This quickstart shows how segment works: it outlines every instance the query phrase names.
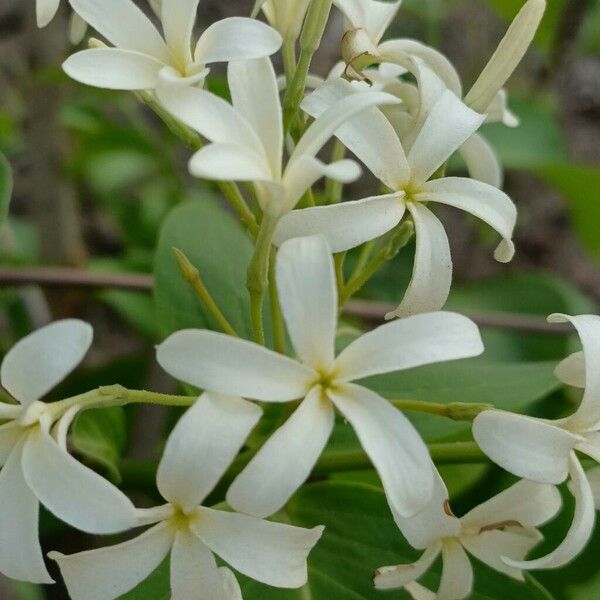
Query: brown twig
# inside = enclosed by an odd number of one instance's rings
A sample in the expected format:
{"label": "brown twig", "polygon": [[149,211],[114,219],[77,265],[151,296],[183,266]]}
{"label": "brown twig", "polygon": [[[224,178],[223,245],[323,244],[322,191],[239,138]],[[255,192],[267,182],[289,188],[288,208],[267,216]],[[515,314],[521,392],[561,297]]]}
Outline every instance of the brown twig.
{"label": "brown twig", "polygon": [[[91,289],[114,288],[132,291],[149,292],[153,291],[153,280],[151,276],[143,274],[101,273],[90,272],[80,269],[43,267],[31,268],[22,268],[0,267],[0,286],[14,286],[37,285],[48,288],[86,288]],[[531,315],[496,312],[476,312],[467,314],[474,322],[483,327],[488,327],[538,333],[563,335],[572,332],[571,325],[549,324],[543,318]],[[374,323],[382,322],[385,315],[396,307],[386,303],[358,300],[354,300],[347,303],[345,310],[346,315]]]}

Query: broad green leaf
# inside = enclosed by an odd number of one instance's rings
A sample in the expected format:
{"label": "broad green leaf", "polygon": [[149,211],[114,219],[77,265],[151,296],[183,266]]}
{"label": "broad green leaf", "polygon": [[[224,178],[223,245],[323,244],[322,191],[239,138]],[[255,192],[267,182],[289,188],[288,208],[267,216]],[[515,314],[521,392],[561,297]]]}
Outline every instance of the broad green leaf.
{"label": "broad green leaf", "polygon": [[201,199],[180,205],[172,211],[164,224],[160,237],[155,264],[155,298],[159,323],[165,335],[186,328],[204,328],[218,330],[217,324],[181,274],[173,253],[173,247],[181,249],[198,270],[205,285],[222,312],[241,337],[251,338],[251,328],[249,317],[249,296],[246,289],[246,273],[253,247],[242,226],[211,197],[207,195]]}
{"label": "broad green leaf", "polygon": [[0,230],[2,227],[7,217],[8,213],[9,204],[12,192],[12,171],[10,165],[2,153],[0,153]]}
{"label": "broad green leaf", "polygon": [[120,406],[106,409],[85,411],[79,415],[72,428],[71,441],[74,448],[81,454],[106,469],[113,482],[119,483],[121,478],[118,465],[127,440],[126,421],[124,411]]}
{"label": "broad green leaf", "polygon": [[539,175],[548,183],[556,188],[564,197],[567,203],[574,227],[581,241],[596,259],[600,261],[600,239],[598,235],[598,224],[600,220],[600,203],[598,199],[598,195],[600,188],[600,169],[594,167],[565,164],[558,164],[538,169]]}

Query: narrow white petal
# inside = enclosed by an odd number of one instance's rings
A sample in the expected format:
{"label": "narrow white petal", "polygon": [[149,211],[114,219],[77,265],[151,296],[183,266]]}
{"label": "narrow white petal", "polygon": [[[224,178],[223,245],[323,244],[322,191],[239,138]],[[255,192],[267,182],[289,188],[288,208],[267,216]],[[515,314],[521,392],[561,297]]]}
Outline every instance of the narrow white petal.
{"label": "narrow white petal", "polygon": [[444,538],[455,537],[459,536],[461,532],[461,521],[451,513],[449,502],[449,493],[438,471],[434,469],[434,485],[431,499],[421,511],[412,517],[406,518],[396,512],[393,506],[390,507],[396,523],[402,534],[411,546],[418,549],[424,549]]}
{"label": "narrow white petal", "polygon": [[497,523],[516,521],[525,527],[536,527],[544,524],[555,516],[561,508],[562,502],[560,494],[554,485],[537,483],[532,481],[522,480],[485,502],[476,507],[460,519],[465,528],[473,529],[484,528]]}
{"label": "narrow white petal", "polygon": [[477,535],[466,535],[461,537],[461,542],[466,550],[488,566],[515,579],[524,580],[520,569],[509,566],[503,561],[503,557],[507,557],[513,560],[523,560],[529,553],[542,539],[541,534],[534,529],[522,529],[514,527],[503,530],[486,531]]}
{"label": "narrow white petal", "polygon": [[201,330],[188,330],[175,333],[158,347],[157,360],[162,367],[175,378],[200,388],[264,401],[281,402],[298,399],[305,396],[316,377],[316,373],[307,367],[289,358],[266,349],[253,343],[214,332]]}
{"label": "narrow white petal", "polygon": [[456,313],[444,312],[437,312],[413,316],[380,326],[376,329],[361,336],[343,351],[336,361],[336,372],[338,380],[351,381],[374,375],[408,369],[424,365],[476,356],[482,353],[484,349],[478,328],[470,319]]}
{"label": "narrow white petal", "polygon": [[403,192],[368,198],[352,202],[345,202],[333,205],[316,207],[293,211],[282,218],[278,225],[274,237],[274,243],[279,246],[288,239],[322,234],[327,240],[333,253],[342,252],[358,246],[368,241],[376,239],[388,232],[400,223],[405,212],[405,206],[402,200]]}
{"label": "narrow white petal", "polygon": [[415,581],[426,573],[441,552],[442,546],[440,541],[429,546],[415,563],[401,565],[382,567],[377,569],[374,579],[374,585],[377,590],[389,590],[401,588]]}
{"label": "narrow white petal", "polygon": [[586,385],[586,372],[585,357],[582,350],[571,355],[559,363],[554,372],[555,376],[564,384],[583,389]]}
{"label": "narrow white petal", "polygon": [[257,20],[241,17],[231,17],[213,23],[201,36],[195,49],[195,62],[206,64],[216,62],[228,62],[234,60],[251,59],[269,56],[277,52],[282,44],[282,39],[279,33],[267,25]]}
{"label": "narrow white petal", "polygon": [[23,440],[17,444],[0,472],[0,513],[2,517],[2,527],[0,527],[0,573],[17,580],[48,584],[53,582],[45,566],[39,541],[38,528],[39,502],[25,482],[21,466]]}
{"label": "narrow white petal", "polygon": [[277,285],[281,306],[291,340],[299,360],[317,370],[330,370],[334,359],[334,347],[337,324],[338,302],[336,282],[331,251],[324,237],[317,236],[291,239],[282,245],[277,255]]}
{"label": "narrow white petal", "polygon": [[25,430],[15,422],[11,421],[0,426],[0,466],[3,466],[6,462],[9,456],[16,445],[22,438]]}
{"label": "narrow white petal", "polygon": [[87,32],[88,25],[77,13],[73,12],[71,18],[70,26],[69,31],[69,39],[72,45],[76,46],[80,44],[84,39]]}
{"label": "narrow white petal", "polygon": [[156,94],[161,104],[178,119],[214,143],[235,144],[246,147],[262,157],[264,153],[262,145],[250,122],[236,109],[223,99],[204,90],[192,87],[172,86],[164,86],[157,89]]}
{"label": "narrow white petal", "polygon": [[130,0],[103,0],[99,2],[95,0],[69,0],[72,7],[80,17],[116,47],[139,52],[151,56],[167,64],[170,59],[169,51],[162,37],[152,23],[136,5]]}
{"label": "narrow white petal", "polygon": [[260,418],[262,413],[259,407],[238,397],[204,393],[179,421],[169,436],[157,473],[157,483],[159,491],[166,500],[181,507],[186,511],[190,511],[201,503],[212,490],[239,452],[249,434]]}
{"label": "narrow white petal", "polygon": [[270,59],[266,58],[252,60],[230,62],[228,69],[228,79],[233,105],[236,111],[244,117],[261,139],[264,153],[268,158],[273,176],[277,180],[281,175],[283,144],[282,112],[275,72]]}
{"label": "narrow white petal", "polygon": [[159,82],[159,75],[164,64],[153,57],[149,55],[133,51],[113,48],[98,48],[81,51],[69,57],[63,64],[64,72],[78,82],[97,87],[118,90],[146,90],[155,88]]}
{"label": "narrow white petal", "polygon": [[[409,168],[404,150],[396,133],[386,117],[378,108],[369,108],[340,126],[335,132],[336,137],[361,160],[374,175],[387,186],[394,189],[409,179]],[[302,102],[302,109],[315,118],[319,118],[332,107],[345,98],[372,92],[366,91],[364,86],[353,85],[341,78],[329,79]]]}
{"label": "narrow white petal", "polygon": [[90,347],[94,332],[89,324],[77,320],[58,321],[38,330],[22,339],[7,353],[0,367],[0,383],[12,396],[24,406],[40,399],[65,378],[81,361]]}
{"label": "narrow white petal", "polygon": [[570,450],[581,441],[580,437],[550,423],[531,417],[494,410],[484,412],[477,416],[473,425],[473,436],[483,452],[504,469],[520,477],[542,483],[561,484],[568,475]]}
{"label": "narrow white petal", "polygon": [[413,516],[423,509],[431,497],[433,489],[433,466],[426,446],[421,438],[408,419],[387,401],[364,387],[352,384],[341,384],[330,389],[327,393],[338,409],[354,428],[363,448],[373,463],[383,483],[389,502],[400,515],[406,517]]}
{"label": "narrow white petal", "polygon": [[196,153],[189,161],[189,172],[196,177],[221,181],[251,181],[258,182],[271,179],[270,169],[263,156],[249,148],[235,144],[217,143],[205,147]]}
{"label": "narrow white petal", "polygon": [[163,0],[161,20],[165,39],[174,60],[181,67],[185,67],[193,62],[192,57],[191,42],[199,0]]}
{"label": "narrow white petal", "polygon": [[288,420],[266,442],[244,470],[232,484],[227,494],[227,502],[238,511],[260,517],[267,517],[279,511],[307,479],[327,443],[334,425],[334,412],[330,402],[323,396],[320,388],[315,388],[300,405]]}
{"label": "narrow white petal", "polygon": [[[517,210],[511,199],[502,191],[490,185],[472,179],[455,177],[448,177],[430,181],[423,185],[415,199],[422,202],[436,202],[452,206],[468,212],[486,222],[502,236],[504,244],[500,245],[497,250],[495,256],[499,262],[508,262],[513,259],[514,249],[512,238],[517,217]],[[508,252],[502,252],[504,248]]]}
{"label": "narrow white petal", "polygon": [[572,489],[576,503],[573,521],[565,539],[556,549],[546,556],[529,561],[513,561],[508,557],[504,558],[505,563],[516,568],[524,569],[559,568],[569,563],[580,554],[587,544],[592,534],[595,521],[595,510],[593,494],[585,473],[575,454],[571,453],[569,471],[572,481]]}
{"label": "narrow white petal", "polygon": [[[594,498],[594,502],[596,510],[600,510],[600,467],[594,467],[586,472],[586,476],[588,480]],[[570,486],[571,491],[573,491],[573,486]]]}
{"label": "narrow white petal", "polygon": [[235,575],[229,568],[225,567],[218,568],[222,578],[227,600],[243,600],[242,596],[241,589]]}
{"label": "narrow white petal", "polygon": [[136,518],[134,506],[126,496],[112,484],[61,449],[47,431],[39,427],[29,433],[23,452],[23,472],[28,485],[43,505],[60,519],[82,531],[100,534],[116,533],[133,527]]}
{"label": "narrow white petal", "polygon": [[451,91],[446,91],[441,95],[432,108],[408,155],[408,162],[411,168],[412,182],[417,185],[425,183],[451,156],[459,148],[479,129],[485,118],[468,107],[456,96]]}
{"label": "narrow white petal", "polygon": [[334,0],[335,5],[342,11],[351,24],[354,29],[365,29],[374,44],[378,44],[393,21],[400,7],[402,0],[397,0],[394,2],[384,2],[373,0],[366,2],[363,0]]}
{"label": "narrow white petal", "polygon": [[464,160],[466,164],[469,174],[472,178],[500,189],[503,185],[504,173],[499,158],[491,144],[482,136],[478,134],[474,134],[459,148],[459,152]]}
{"label": "narrow white petal", "polygon": [[215,558],[211,550],[200,541],[197,536],[187,530],[181,530],[176,533],[171,553],[170,564],[171,600],[189,600],[199,597],[200,590],[202,597],[212,600],[230,600],[226,594],[222,575],[219,571]]}
{"label": "narrow white petal", "polygon": [[64,555],[58,552],[51,552],[48,556],[57,562],[72,600],[113,600],[129,591],[144,580],[159,566],[170,550],[174,537],[174,530],[164,521],[131,540],[121,544],[71,555]]}
{"label": "narrow white petal", "polygon": [[403,587],[407,593],[408,592],[412,600],[436,600],[438,595],[417,582],[411,582]]}
{"label": "narrow white petal", "polygon": [[36,0],[36,15],[38,27],[42,28],[47,26],[55,16],[60,4],[60,0]]}
{"label": "narrow white petal", "polygon": [[553,315],[548,318],[551,323],[571,322],[576,329],[582,342],[585,364],[585,392],[580,406],[577,411],[569,420],[569,427],[595,428],[600,422],[600,368],[597,367],[600,363],[600,316],[592,315],[584,315],[572,317],[567,315]]}
{"label": "narrow white petal", "polygon": [[465,98],[465,102],[475,110],[481,113],[485,113],[499,90],[501,90],[519,64],[531,44],[543,16],[546,5],[545,0],[528,0],[515,18],[503,39],[494,54]]}
{"label": "narrow white petal", "polygon": [[438,600],[461,600],[466,598],[471,594],[473,586],[473,570],[468,556],[463,548],[458,541],[451,539],[444,542],[442,550],[443,563],[442,576],[437,595]]}
{"label": "narrow white petal", "polygon": [[404,317],[420,313],[435,311],[442,309],[446,302],[450,291],[453,270],[448,237],[440,220],[424,205],[417,203],[409,203],[408,207],[414,222],[416,234],[416,249],[415,258],[411,280],[401,303],[397,309],[385,318]]}
{"label": "narrow white petal", "polygon": [[514,128],[520,126],[520,120],[510,109],[508,105],[508,94],[506,90],[502,89],[495,96],[487,110],[487,115],[486,122],[490,123],[499,122],[508,127]]}
{"label": "narrow white petal", "polygon": [[323,527],[308,529],[270,522],[244,515],[199,508],[199,518],[192,526],[198,536],[208,547],[236,570],[253,579],[271,586],[285,588],[299,588],[307,582],[307,556],[322,535]]}

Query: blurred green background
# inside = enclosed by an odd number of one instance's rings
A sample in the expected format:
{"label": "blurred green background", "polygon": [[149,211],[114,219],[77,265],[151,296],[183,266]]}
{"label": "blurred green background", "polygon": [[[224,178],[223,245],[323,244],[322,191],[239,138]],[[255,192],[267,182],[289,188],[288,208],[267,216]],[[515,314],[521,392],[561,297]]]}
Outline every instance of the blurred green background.
{"label": "blurred green background", "polygon": [[[216,189],[189,177],[185,166],[189,153],[133,95],[86,88],[67,79],[59,65],[70,52],[67,36],[69,14],[65,6],[51,26],[41,32],[34,26],[34,0],[2,0],[0,7],[0,150],[12,165],[14,185],[8,218],[0,230],[0,356],[21,336],[53,319],[74,315],[92,322],[97,338],[83,369],[56,393],[57,397],[110,383],[169,392],[177,388],[153,362],[153,345],[170,331],[185,326],[211,326],[178,276],[170,251],[172,245],[183,247],[205,276],[217,300],[234,313],[244,306],[243,271],[249,243],[222,207]],[[600,0],[551,0],[535,45],[509,84],[511,107],[523,122],[517,130],[493,124],[484,128],[506,167],[505,189],[520,208],[516,260],[508,266],[493,262],[494,237],[478,223],[452,208],[439,211],[450,235],[455,267],[455,287],[449,303],[453,309],[544,317],[551,312],[597,312],[600,295]],[[427,400],[485,402],[546,415],[559,414],[570,399],[552,380],[552,365],[575,346],[568,336],[511,329],[484,327],[487,354],[477,361],[375,381],[373,385],[387,397],[412,396]],[[423,40],[443,50],[454,62],[467,88],[473,82],[521,5],[521,0],[405,0],[391,34]],[[72,444],[80,455],[145,502],[152,498],[152,474],[141,475],[138,466],[155,457],[175,415],[167,410],[138,408],[83,415],[75,425]],[[43,266],[107,275],[156,274],[157,293],[79,286],[11,285],[9,276]],[[566,570],[535,574],[556,599],[585,600],[600,597],[600,532],[584,555]],[[446,468],[458,513],[505,486],[509,479],[493,467]],[[397,302],[410,274],[411,249],[390,263],[362,292],[366,299]],[[90,546],[90,539],[66,529],[43,514],[44,547],[72,551]],[[313,69],[324,75],[337,60],[343,22],[334,10],[330,27]],[[0,599],[12,600],[67,597],[60,585],[45,590],[0,579]],[[468,427],[412,416],[428,442],[468,437]],[[251,1],[202,0],[200,24],[225,16],[249,14]],[[356,199],[373,192],[367,178],[346,189],[345,199]],[[548,529],[549,545],[557,542],[568,521],[568,513]],[[210,85],[216,93],[226,89],[222,70],[216,69]],[[353,335],[358,322],[349,317],[339,342]],[[0,224],[3,219],[3,191],[7,177],[0,175]],[[349,478],[373,482],[369,475],[357,474]],[[131,281],[145,287],[150,278]]]}

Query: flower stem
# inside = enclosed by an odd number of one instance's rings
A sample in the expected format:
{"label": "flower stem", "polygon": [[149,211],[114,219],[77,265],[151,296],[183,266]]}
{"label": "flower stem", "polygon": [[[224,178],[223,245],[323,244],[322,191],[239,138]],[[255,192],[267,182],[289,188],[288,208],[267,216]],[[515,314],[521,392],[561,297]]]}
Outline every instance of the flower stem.
{"label": "flower stem", "polygon": [[296,52],[296,40],[289,38],[285,38],[282,48],[282,55],[285,75],[286,77],[286,87],[290,85],[297,67]]}
{"label": "flower stem", "polygon": [[281,354],[285,354],[286,344],[285,330],[281,308],[278,293],[276,281],[276,261],[275,252],[271,253],[269,268],[269,295],[272,315],[273,341],[275,350]]}
{"label": "flower stem", "polygon": [[493,409],[494,405],[488,404],[462,403],[458,402],[445,404],[439,403],[432,403],[420,401],[404,400],[389,400],[395,407],[401,410],[409,410],[432,414],[448,418],[457,421],[461,421],[472,422],[482,411]]}
{"label": "flower stem", "polygon": [[[343,183],[334,179],[327,179],[325,186],[325,196],[329,204],[336,204],[341,202],[343,193]],[[333,163],[343,160],[346,154],[346,149],[343,143],[336,138],[333,143],[330,162]]]}
{"label": "flower stem", "polygon": [[199,271],[181,250],[173,248],[174,253],[184,280],[190,285],[204,305],[211,314],[223,332],[231,336],[239,337],[236,331],[223,314],[209,292],[201,278]]}
{"label": "flower stem", "polygon": [[345,260],[347,256],[347,252],[342,252],[334,255],[334,259],[336,279],[338,293],[338,297],[342,296],[344,291],[345,285],[344,266]]}
{"label": "flower stem", "polygon": [[263,307],[265,295],[268,284],[268,276],[272,239],[278,220],[266,213],[262,221],[256,242],[255,249],[248,268],[247,279],[247,287],[250,295],[251,307],[251,316],[254,338],[257,344],[265,345],[265,339],[263,317]]}

